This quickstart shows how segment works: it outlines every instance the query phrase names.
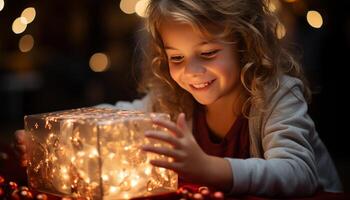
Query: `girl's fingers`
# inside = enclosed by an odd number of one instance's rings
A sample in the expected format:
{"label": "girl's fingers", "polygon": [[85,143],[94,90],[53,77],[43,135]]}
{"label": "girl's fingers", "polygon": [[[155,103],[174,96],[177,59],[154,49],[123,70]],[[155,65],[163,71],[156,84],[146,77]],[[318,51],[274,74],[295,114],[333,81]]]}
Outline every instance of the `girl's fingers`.
{"label": "girl's fingers", "polygon": [[20,144],[24,144],[25,142],[25,131],[23,130],[18,130],[16,131],[15,132],[15,137],[16,143]]}
{"label": "girl's fingers", "polygon": [[179,161],[177,160],[182,160],[184,156],[183,155],[180,151],[174,149],[162,147],[156,147],[149,145],[144,145],[140,148],[145,151],[155,153],[161,155],[165,155],[163,156],[174,158],[172,159]]}
{"label": "girl's fingers", "polygon": [[162,120],[158,119],[154,119],[152,120],[154,124],[162,127],[166,128],[176,135],[178,137],[183,137],[183,135],[182,131],[178,128],[176,124],[170,121]]}
{"label": "girl's fingers", "polygon": [[174,162],[170,162],[162,160],[151,160],[150,163],[155,166],[158,167],[169,169],[175,171],[175,172],[179,172],[180,171],[182,167],[180,163]]}
{"label": "girl's fingers", "polygon": [[170,134],[164,133],[166,132],[158,131],[147,131],[146,130],[145,135],[147,138],[151,138],[163,141],[170,144],[176,148],[181,146],[181,144],[177,138]]}
{"label": "girl's fingers", "polygon": [[26,145],[18,144],[16,146],[15,144],[16,150],[17,150],[21,153],[23,154],[26,153]]}
{"label": "girl's fingers", "polygon": [[28,163],[28,159],[27,157],[28,155],[24,152],[26,151],[23,151],[25,147],[24,148],[22,147],[18,147],[20,146],[16,145],[16,149],[17,147],[16,151],[14,151],[16,157],[18,158],[19,162],[22,167],[27,167]]}
{"label": "girl's fingers", "polygon": [[26,159],[22,159],[20,163],[21,166],[24,167],[28,167],[28,160]]}

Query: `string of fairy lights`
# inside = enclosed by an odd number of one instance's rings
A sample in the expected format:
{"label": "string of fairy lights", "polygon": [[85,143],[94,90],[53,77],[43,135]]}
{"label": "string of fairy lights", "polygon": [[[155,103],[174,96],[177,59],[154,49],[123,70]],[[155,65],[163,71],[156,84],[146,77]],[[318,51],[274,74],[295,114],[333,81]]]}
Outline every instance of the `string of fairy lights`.
{"label": "string of fairy lights", "polygon": [[[321,28],[323,25],[323,18],[320,12],[316,10],[308,9],[304,1],[300,0],[269,0],[268,6],[271,11],[277,13],[282,12],[283,2],[293,5],[302,5],[300,6],[294,6],[301,8],[301,11],[297,11],[303,14],[306,20],[311,27],[317,29]],[[36,11],[34,7],[28,7],[22,11],[21,15],[14,20],[12,24],[12,31],[16,34],[20,34],[24,33],[28,25],[34,21],[36,15]],[[135,14],[141,17],[145,17],[145,11],[148,4],[150,0],[119,0],[119,6],[120,10],[126,14]],[[93,53],[89,60],[89,65],[91,70],[95,72],[103,72],[109,69],[111,65],[109,56],[103,52],[97,52]],[[30,34],[24,34],[19,40],[18,47],[21,52],[25,53],[29,52],[33,49],[34,45],[34,37]],[[283,39],[286,35],[288,31],[286,27],[282,22],[277,25],[276,34],[279,39]],[[5,0],[0,0],[0,13],[5,7]]]}

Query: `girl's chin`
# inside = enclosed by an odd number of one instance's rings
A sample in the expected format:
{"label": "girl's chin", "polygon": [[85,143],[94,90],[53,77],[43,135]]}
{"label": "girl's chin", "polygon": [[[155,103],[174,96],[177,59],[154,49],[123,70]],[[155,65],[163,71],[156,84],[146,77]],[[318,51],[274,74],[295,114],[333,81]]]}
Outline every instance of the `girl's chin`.
{"label": "girl's chin", "polygon": [[212,104],[214,101],[210,99],[208,99],[198,98],[194,96],[195,100],[202,105],[206,105],[205,106]]}

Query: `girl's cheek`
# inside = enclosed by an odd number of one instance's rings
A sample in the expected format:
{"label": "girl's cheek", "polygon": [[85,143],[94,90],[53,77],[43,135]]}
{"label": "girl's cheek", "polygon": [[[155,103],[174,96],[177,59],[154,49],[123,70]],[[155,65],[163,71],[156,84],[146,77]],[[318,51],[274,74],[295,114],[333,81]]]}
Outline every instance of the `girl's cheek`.
{"label": "girl's cheek", "polygon": [[175,66],[169,65],[169,71],[172,78],[172,79],[176,80],[176,77],[177,79],[179,72],[179,68],[178,70]]}
{"label": "girl's cheek", "polygon": [[170,71],[170,75],[172,79],[176,82],[178,82],[177,78],[175,77],[177,77],[176,75],[177,73],[175,72],[177,71],[171,68],[169,69]]}

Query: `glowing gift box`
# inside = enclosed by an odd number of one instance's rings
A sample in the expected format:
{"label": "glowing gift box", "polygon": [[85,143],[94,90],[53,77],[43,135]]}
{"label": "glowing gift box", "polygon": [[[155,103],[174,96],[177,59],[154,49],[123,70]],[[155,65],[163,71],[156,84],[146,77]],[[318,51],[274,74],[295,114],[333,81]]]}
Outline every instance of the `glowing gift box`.
{"label": "glowing gift box", "polygon": [[36,190],[61,196],[82,197],[89,199],[125,199],[153,195],[177,190],[177,175],[173,171],[152,166],[149,161],[153,159],[170,159],[156,154],[143,152],[139,147],[143,144],[151,144],[157,146],[167,145],[167,144],[143,137],[146,130],[167,130],[152,124],[151,118],[158,118],[169,119],[168,114],[156,113],[144,113],[132,111],[122,111],[113,109],[91,108],[80,108],[71,110],[25,116],[24,121],[29,143],[29,165],[27,169],[29,186]]}

